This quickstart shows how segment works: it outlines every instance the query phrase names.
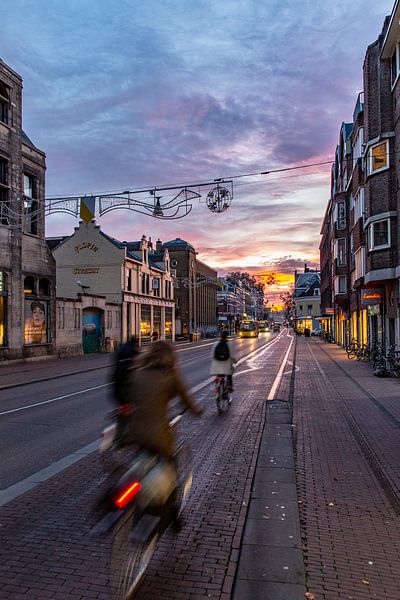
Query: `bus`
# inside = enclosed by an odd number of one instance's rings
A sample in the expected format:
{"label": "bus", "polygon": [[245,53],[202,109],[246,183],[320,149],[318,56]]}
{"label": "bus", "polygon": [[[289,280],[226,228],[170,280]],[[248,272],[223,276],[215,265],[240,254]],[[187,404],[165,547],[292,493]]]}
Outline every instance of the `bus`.
{"label": "bus", "polygon": [[269,330],[269,328],[268,321],[265,321],[263,320],[258,322],[259,332],[268,332]]}
{"label": "bus", "polygon": [[239,334],[240,338],[249,337],[258,337],[259,335],[259,328],[257,323],[253,321],[249,320],[244,320],[240,322],[239,330]]}

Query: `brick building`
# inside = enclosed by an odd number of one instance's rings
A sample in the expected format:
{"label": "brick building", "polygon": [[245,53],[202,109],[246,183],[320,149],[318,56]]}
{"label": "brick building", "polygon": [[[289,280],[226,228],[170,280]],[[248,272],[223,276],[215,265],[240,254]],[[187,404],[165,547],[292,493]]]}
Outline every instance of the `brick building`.
{"label": "brick building", "polygon": [[55,263],[45,241],[45,154],[33,144],[22,129],[22,78],[0,59],[0,360],[41,356],[53,353],[55,333]]}
{"label": "brick building", "polygon": [[400,86],[399,82],[400,66],[400,0],[395,3],[391,17],[386,18],[380,36],[367,48],[363,70],[363,90],[357,99],[352,122],[342,124],[331,178],[331,195],[323,222],[320,248],[321,258],[321,275],[322,313],[325,319],[323,329],[332,330],[335,340],[344,345],[354,339],[362,343],[383,343],[387,348],[400,342],[399,293],[400,270],[399,221],[400,196],[398,192],[400,137]]}
{"label": "brick building", "polygon": [[197,253],[191,244],[184,240],[177,238],[161,245],[168,249],[172,267],[175,268],[177,284],[175,291],[176,307],[176,335],[188,336],[195,332],[200,332],[204,335],[217,330],[217,291],[219,287],[217,283],[217,272],[197,258]]}

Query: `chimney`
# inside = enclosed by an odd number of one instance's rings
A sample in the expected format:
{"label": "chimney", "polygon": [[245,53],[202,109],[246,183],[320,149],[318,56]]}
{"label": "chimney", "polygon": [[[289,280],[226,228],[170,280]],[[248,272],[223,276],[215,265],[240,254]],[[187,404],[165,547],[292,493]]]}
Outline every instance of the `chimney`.
{"label": "chimney", "polygon": [[162,244],[161,240],[159,238],[156,243],[156,252],[161,252],[163,251]]}

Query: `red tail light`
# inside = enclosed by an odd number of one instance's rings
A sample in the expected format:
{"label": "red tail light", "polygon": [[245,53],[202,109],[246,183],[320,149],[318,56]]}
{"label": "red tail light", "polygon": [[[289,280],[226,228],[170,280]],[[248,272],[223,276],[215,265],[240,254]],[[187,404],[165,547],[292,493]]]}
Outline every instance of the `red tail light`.
{"label": "red tail light", "polygon": [[116,499],[115,503],[118,508],[124,508],[135,496],[139,492],[142,487],[140,482],[136,481],[124,489]]}

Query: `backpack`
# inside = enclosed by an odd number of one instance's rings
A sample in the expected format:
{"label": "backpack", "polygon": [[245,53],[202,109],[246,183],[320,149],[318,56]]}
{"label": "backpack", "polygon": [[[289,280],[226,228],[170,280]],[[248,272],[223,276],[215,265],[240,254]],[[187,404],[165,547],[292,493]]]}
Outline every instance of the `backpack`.
{"label": "backpack", "polygon": [[229,359],[230,357],[229,349],[228,345],[226,341],[220,341],[217,345],[214,352],[214,359],[215,359],[219,361],[225,361]]}

